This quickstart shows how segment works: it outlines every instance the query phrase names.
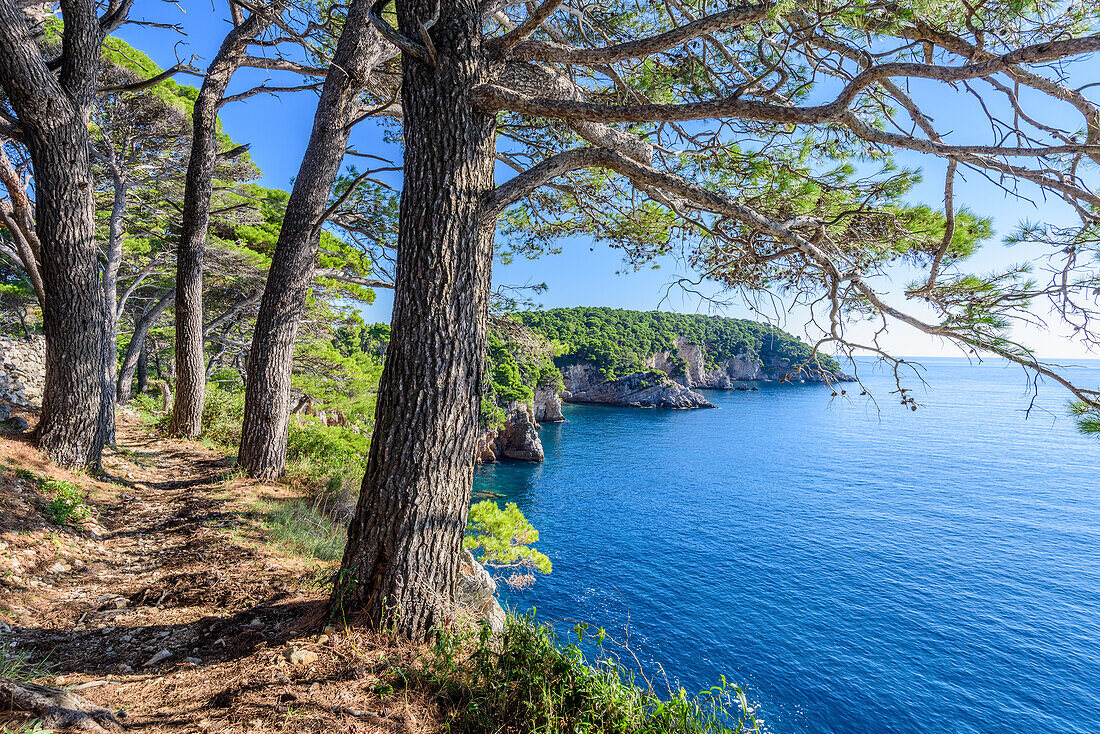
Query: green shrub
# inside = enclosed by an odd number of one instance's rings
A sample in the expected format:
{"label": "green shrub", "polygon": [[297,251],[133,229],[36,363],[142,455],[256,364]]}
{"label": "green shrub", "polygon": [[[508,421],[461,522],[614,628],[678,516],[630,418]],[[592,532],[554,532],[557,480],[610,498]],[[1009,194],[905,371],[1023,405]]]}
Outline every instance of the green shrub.
{"label": "green shrub", "polygon": [[370,445],[370,437],[355,432],[348,427],[326,426],[313,422],[299,424],[292,423],[289,430],[287,456],[289,469],[326,483],[333,480],[359,482],[362,478]]}
{"label": "green shrub", "polygon": [[210,383],[206,391],[201,422],[202,437],[224,448],[235,449],[239,447],[244,409],[244,389],[222,389]]}
{"label": "green shrub", "polygon": [[58,525],[64,525],[74,521],[80,521],[90,517],[90,511],[86,504],[87,496],[78,486],[70,482],[48,478],[39,479],[41,490],[52,498],[44,507],[44,511],[51,521]]}
{"label": "green shrub", "polygon": [[139,393],[132,397],[129,407],[136,411],[146,422],[154,422],[159,417],[158,414],[161,408],[161,398],[157,395],[149,393]]}
{"label": "green shrub", "polygon": [[[491,639],[486,628],[473,640],[468,633],[444,632],[438,639],[423,673],[429,684],[435,686],[448,719],[447,729],[456,732],[511,732],[515,734],[556,733],[661,734],[675,732],[679,734],[734,734],[754,727],[743,691],[722,681],[720,685],[691,697],[681,688],[662,700],[649,685],[638,686],[635,676],[602,649],[606,636],[603,630],[591,635],[583,624],[575,628],[578,642],[562,645],[550,627],[536,624],[529,618],[509,617],[499,639]],[[600,659],[590,666],[578,644],[595,645]]]}

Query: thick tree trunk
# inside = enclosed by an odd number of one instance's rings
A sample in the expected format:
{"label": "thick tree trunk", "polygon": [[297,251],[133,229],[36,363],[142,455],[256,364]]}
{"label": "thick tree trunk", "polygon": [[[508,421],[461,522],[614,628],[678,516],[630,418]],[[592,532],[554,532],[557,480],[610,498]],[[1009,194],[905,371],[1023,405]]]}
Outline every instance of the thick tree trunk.
{"label": "thick tree trunk", "polygon": [[44,295],[43,317],[46,342],[46,375],[41,418],[36,430],[40,447],[58,464],[73,467],[95,467],[99,464],[103,442],[100,417],[102,388],[103,304],[97,261],[92,177],[86,116],[95,82],[100,38],[94,3],[70,3],[66,8],[61,71],[56,78],[47,67],[22,15],[11,2],[0,2],[0,82],[19,119],[35,172],[35,217],[41,248],[41,267]]}
{"label": "thick tree trunk", "polygon": [[[478,402],[485,357],[487,313],[492,260],[492,229],[484,225],[481,204],[493,187],[495,117],[474,108],[469,91],[487,77],[488,70],[479,35],[480,19],[477,0],[445,0],[431,35],[440,57],[435,69],[406,54],[403,58],[403,86],[405,161],[392,334],[383,375],[367,470],[332,601],[332,614],[377,625],[392,624],[411,639],[423,639],[452,615],[460,548],[470,499]],[[417,37],[417,20],[431,17],[433,3],[421,0],[398,4],[399,25],[408,37]]]}
{"label": "thick tree trunk", "polygon": [[284,474],[289,423],[291,375],[295,338],[313,276],[320,231],[319,224],[344,155],[353,122],[360,109],[359,99],[371,71],[382,58],[386,47],[368,20],[369,0],[356,0],[351,4],[315,115],[312,133],[291,193],[260,306],[248,360],[245,406],[238,462],[252,477],[271,478]]}
{"label": "thick tree trunk", "polygon": [[146,338],[151,327],[171,302],[174,296],[174,289],[166,292],[148,306],[142,314],[135,322],[134,329],[119,374],[117,384],[117,400],[119,404],[127,404],[132,396],[132,385],[135,369],[138,375],[138,393],[143,393],[147,385],[147,375],[144,365],[147,361]]}
{"label": "thick tree trunk", "polygon": [[177,257],[177,274],[175,312],[176,352],[176,394],[169,431],[173,435],[195,438],[200,434],[205,388],[204,330],[203,325],[203,270],[215,165],[218,151],[217,120],[218,110],[228,84],[246,51],[248,42],[270,23],[262,15],[255,13],[230,32],[209,67],[193,109],[193,138],[185,184],[181,234]]}

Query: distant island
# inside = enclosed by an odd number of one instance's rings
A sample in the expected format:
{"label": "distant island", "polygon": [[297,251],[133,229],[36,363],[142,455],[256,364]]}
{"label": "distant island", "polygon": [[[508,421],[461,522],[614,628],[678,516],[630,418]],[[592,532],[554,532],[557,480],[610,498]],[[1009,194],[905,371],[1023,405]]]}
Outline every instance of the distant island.
{"label": "distant island", "polygon": [[815,354],[811,345],[774,326],[744,319],[595,307],[577,307],[512,313],[493,321],[489,342],[489,388],[482,404],[482,439],[477,450],[479,461],[492,461],[500,458],[539,461],[544,457],[537,433],[538,423],[563,420],[561,402],[664,409],[714,408],[713,404],[695,389],[755,389],[745,383],[756,381],[825,382],[852,381],[829,354]]}

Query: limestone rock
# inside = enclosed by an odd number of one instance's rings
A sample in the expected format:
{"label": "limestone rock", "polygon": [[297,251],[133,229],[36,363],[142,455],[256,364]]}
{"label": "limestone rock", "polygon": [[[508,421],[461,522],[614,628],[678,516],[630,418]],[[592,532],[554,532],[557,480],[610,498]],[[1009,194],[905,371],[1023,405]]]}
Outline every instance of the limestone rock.
{"label": "limestone rock", "polygon": [[535,388],[533,403],[534,420],[538,423],[561,422],[566,421],[562,412],[562,401],[557,389],[546,387]]}
{"label": "limestone rock", "polygon": [[[683,336],[675,341],[676,350],[654,354],[646,361],[649,366],[666,372],[677,382],[689,388],[722,389],[735,389],[738,381],[776,381],[783,380],[804,382],[853,381],[851,377],[843,373],[828,373],[806,368],[795,370],[786,362],[763,364],[756,355],[746,354],[736,355],[716,365],[707,365],[706,356],[702,346],[688,342]],[[686,365],[683,371],[678,370],[673,357],[677,353]]]}
{"label": "limestone rock", "polygon": [[588,363],[580,363],[567,367],[563,372],[566,390],[562,393],[563,401],[577,403],[591,403],[621,406],[678,409],[711,408],[716,407],[700,394],[664,376],[651,373],[638,373],[611,380],[605,379],[596,366]]}
{"label": "limestone rock", "polygon": [[544,450],[538,433],[539,425],[536,421],[532,407],[522,402],[513,402],[508,406],[504,427],[488,430],[479,436],[475,452],[475,463],[493,463],[502,458],[523,461],[542,462],[545,458]]}
{"label": "limestone rock", "polygon": [[162,649],[143,664],[143,667],[151,667],[163,661],[172,656],[172,653],[167,649]]}
{"label": "limestone rock", "polygon": [[45,338],[37,334],[29,339],[19,339],[7,337],[0,337],[0,400],[20,406],[41,404],[45,381]]}
{"label": "limestone rock", "polygon": [[506,614],[496,598],[496,584],[489,573],[479,564],[468,549],[463,549],[460,560],[458,579],[456,590],[456,602],[460,610],[470,615],[476,620],[488,623],[494,632],[502,631]]}
{"label": "limestone rock", "polygon": [[319,659],[318,653],[290,645],[283,652],[283,656],[291,665],[309,665],[315,662]]}

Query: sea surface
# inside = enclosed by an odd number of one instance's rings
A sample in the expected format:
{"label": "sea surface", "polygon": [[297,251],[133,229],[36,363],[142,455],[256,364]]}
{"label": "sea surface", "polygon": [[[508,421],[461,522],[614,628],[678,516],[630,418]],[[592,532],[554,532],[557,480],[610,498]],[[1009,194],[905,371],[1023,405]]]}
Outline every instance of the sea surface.
{"label": "sea surface", "polygon": [[[1043,386],[1034,405],[1022,370],[999,362],[972,365],[964,360],[925,359],[927,390],[909,379],[920,408],[902,407],[891,376],[860,365],[875,404],[853,384],[842,397],[824,385],[759,383],[759,392],[706,391],[719,410],[674,411],[566,405],[566,423],[544,425],[545,464],[502,463],[478,468],[474,491],[518,504],[542,535],[538,546],[552,558],[555,570],[524,591],[503,591],[505,605],[569,629],[575,619],[601,626],[628,644],[655,686],[710,687],[722,675],[744,687],[766,732],[786,733],[982,732],[1100,733],[1100,440],[1078,435],[1066,411],[1067,396],[1052,385]],[[1100,384],[1100,361],[1080,361],[1074,375],[1094,387]]]}

